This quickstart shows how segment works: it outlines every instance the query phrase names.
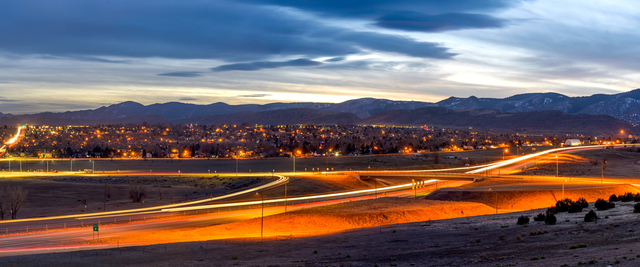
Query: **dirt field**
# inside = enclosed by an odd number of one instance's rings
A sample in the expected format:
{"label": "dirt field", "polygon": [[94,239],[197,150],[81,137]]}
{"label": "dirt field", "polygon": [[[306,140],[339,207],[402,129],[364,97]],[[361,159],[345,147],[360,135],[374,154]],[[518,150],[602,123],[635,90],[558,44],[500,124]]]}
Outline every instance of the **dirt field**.
{"label": "dirt field", "polygon": [[[558,172],[560,176],[599,177],[602,175],[602,163],[603,159],[607,161],[604,170],[604,174],[605,178],[640,178],[640,147],[631,147],[627,148],[593,150],[589,151],[581,151],[559,156]],[[547,157],[541,157],[537,159],[538,165],[517,174],[532,175],[556,175],[556,168],[555,155],[553,158]]]}
{"label": "dirt field", "polygon": [[546,225],[542,222],[531,221],[527,226],[516,225],[517,216],[524,215],[531,217],[543,210],[432,221],[367,228],[313,237],[299,235],[266,239],[263,243],[258,239],[241,239],[169,244],[91,251],[85,251],[0,258],[0,265],[5,266],[183,266],[580,266],[586,264],[590,266],[636,266],[640,264],[639,215],[632,212],[632,203],[617,202],[616,208],[605,211],[597,211],[599,218],[597,222],[584,223],[583,218],[588,209],[581,213],[559,213],[557,225]]}
{"label": "dirt field", "polygon": [[[448,218],[489,214],[495,211],[491,208],[478,203],[460,202],[449,202],[399,198],[385,198],[344,203],[295,211],[290,213],[267,216],[264,220],[264,235],[268,236],[308,234],[319,235],[337,232],[342,230],[410,222],[436,220]],[[101,240],[105,243],[157,242],[158,238],[162,237],[163,242],[171,242],[177,240],[210,240],[241,236],[246,237],[259,237],[261,220],[257,218],[244,221],[196,229],[161,231],[153,232],[132,236],[126,236]]]}
{"label": "dirt field", "polygon": [[[562,199],[562,183],[533,181],[525,181],[493,179],[484,180],[484,181],[467,184],[456,188],[447,188],[439,190],[426,197],[432,200],[459,201],[468,201],[482,203],[495,208],[497,204],[499,211],[523,210],[538,209],[555,205],[556,201]],[[564,187],[564,197],[576,200],[581,197],[590,202],[594,202],[599,198],[608,199],[613,194],[622,194],[626,192],[631,192],[635,193],[640,192],[636,187],[629,185],[611,185],[566,183]]]}
{"label": "dirt field", "polygon": [[[18,218],[24,218],[86,213],[103,211],[105,200],[105,191],[109,192],[105,207],[108,211],[153,206],[180,202],[204,198],[213,195],[220,195],[251,186],[255,186],[271,180],[254,177],[214,178],[165,176],[161,177],[147,177],[134,176],[130,177],[48,177],[33,179],[0,179],[0,187],[20,185],[28,191],[27,202],[18,213]],[[146,185],[147,195],[143,203],[133,203],[129,198],[130,183],[136,183]]]}

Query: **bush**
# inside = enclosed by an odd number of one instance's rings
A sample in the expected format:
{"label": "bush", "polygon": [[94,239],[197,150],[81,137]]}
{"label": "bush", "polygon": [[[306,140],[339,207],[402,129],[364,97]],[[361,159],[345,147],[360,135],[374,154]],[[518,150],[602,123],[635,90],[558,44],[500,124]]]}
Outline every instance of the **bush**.
{"label": "bush", "polygon": [[589,204],[586,200],[587,199],[581,198],[580,198],[575,202],[581,205],[583,209],[584,208],[588,208]]}
{"label": "bush", "polygon": [[553,214],[547,214],[547,215],[545,219],[545,224],[551,225],[555,225],[557,221],[557,219],[555,215]]}
{"label": "bush", "polygon": [[569,206],[568,211],[570,213],[575,213],[582,212],[583,208],[581,204],[574,202]]}
{"label": "bush", "polygon": [[523,225],[528,224],[530,220],[528,216],[523,216],[525,215],[518,217],[517,224],[519,225]]}
{"label": "bush", "polygon": [[636,213],[640,213],[640,203],[636,203],[634,206],[634,212]]}
{"label": "bush", "polygon": [[598,218],[597,214],[592,210],[591,210],[585,215],[584,220],[584,222],[595,222]]}
{"label": "bush", "polygon": [[614,194],[612,194],[609,199],[610,202],[615,202],[621,200]]}
{"label": "bush", "polygon": [[634,201],[636,202],[640,202],[640,193],[636,193],[634,196]]}
{"label": "bush", "polygon": [[549,207],[546,211],[546,213],[547,215],[552,214],[557,214],[558,212],[557,208],[555,207]]}
{"label": "bush", "polygon": [[544,221],[546,216],[544,215],[546,214],[539,213],[538,215],[534,217],[534,221]]}
{"label": "bush", "polygon": [[626,192],[625,194],[619,197],[619,199],[623,202],[627,202],[634,201],[634,194],[630,192]]}
{"label": "bush", "polygon": [[615,208],[615,203],[607,201],[603,199],[598,199],[595,203],[594,207],[595,206],[597,210],[607,210],[613,208]]}
{"label": "bush", "polygon": [[556,202],[556,206],[557,212],[567,212],[572,204],[575,203],[570,199],[566,198]]}

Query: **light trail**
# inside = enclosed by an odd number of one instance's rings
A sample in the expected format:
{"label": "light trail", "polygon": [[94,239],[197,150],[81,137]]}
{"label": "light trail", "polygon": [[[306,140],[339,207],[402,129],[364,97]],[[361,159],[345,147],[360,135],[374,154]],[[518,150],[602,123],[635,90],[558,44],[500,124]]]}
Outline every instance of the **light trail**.
{"label": "light trail", "polygon": [[[374,189],[369,189],[354,191],[338,193],[319,195],[301,197],[272,199],[268,200],[260,201],[252,201],[211,205],[191,207],[173,208],[165,209],[161,210],[167,212],[186,211],[204,209],[218,208],[251,205],[275,203],[287,201],[291,201],[310,200],[328,198],[372,193],[382,192],[412,187],[412,184],[403,184],[400,185],[385,187]],[[437,180],[429,180],[424,182],[426,184],[433,183]]]}
{"label": "light trail", "polygon": [[[480,173],[491,170],[497,168],[502,167],[516,163],[521,161],[531,159],[543,155],[562,151],[577,150],[583,150],[603,148],[612,146],[608,145],[594,145],[596,146],[574,147],[567,147],[551,149],[519,157],[494,163],[479,169],[467,172],[465,173],[473,174]],[[623,146],[622,144],[620,145],[613,145],[618,147]]]}
{"label": "light trail", "polygon": [[58,216],[49,217],[33,218],[0,221],[0,224],[4,224],[20,222],[28,222],[49,220],[62,219],[81,219],[85,217],[100,216],[106,216],[121,215],[139,212],[155,211],[159,211],[163,209],[170,208],[193,205],[225,199],[258,191],[285,183],[289,181],[288,177],[277,175],[279,179],[273,182],[267,184],[241,191],[221,196],[194,201],[174,204],[159,206],[144,208],[124,210],[83,214],[78,214]]}
{"label": "light trail", "polygon": [[23,133],[23,126],[20,126],[15,136],[13,137],[3,145],[0,149],[0,157],[1,157],[7,152],[8,148],[12,147],[16,142],[18,142],[21,137],[21,136]]}

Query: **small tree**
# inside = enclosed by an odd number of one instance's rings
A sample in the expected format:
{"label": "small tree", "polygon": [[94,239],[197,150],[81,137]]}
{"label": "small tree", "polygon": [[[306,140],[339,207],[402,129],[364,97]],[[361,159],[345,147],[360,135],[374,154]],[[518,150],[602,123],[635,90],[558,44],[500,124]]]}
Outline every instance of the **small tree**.
{"label": "small tree", "polygon": [[0,188],[0,219],[3,220],[4,220],[4,216],[9,209],[9,204],[10,202],[8,197],[7,192],[5,188]]}
{"label": "small tree", "polygon": [[605,210],[613,208],[615,208],[615,203],[607,201],[603,199],[599,199],[595,202],[594,206],[595,206],[597,210]]}
{"label": "small tree", "polygon": [[584,208],[588,208],[589,204],[586,200],[587,199],[581,198],[580,198],[575,202],[581,205],[583,209]]}
{"label": "small tree", "polygon": [[614,194],[612,194],[609,199],[610,202],[613,202],[620,201],[620,198]]}
{"label": "small tree", "polygon": [[634,201],[634,194],[630,192],[626,192],[626,193],[620,196],[619,195],[619,200],[623,202],[627,202]]}
{"label": "small tree", "polygon": [[18,211],[19,211],[22,206],[26,201],[28,191],[23,188],[24,187],[18,186],[9,186],[5,191],[9,198],[9,209],[11,213],[11,217],[12,219],[16,219]]}
{"label": "small tree", "polygon": [[595,222],[598,218],[597,214],[592,210],[591,210],[585,215],[584,220],[584,222]]}
{"label": "small tree", "polygon": [[528,216],[523,216],[525,215],[518,217],[517,224],[519,225],[523,225],[528,224],[530,220]]}
{"label": "small tree", "polygon": [[557,220],[556,216],[553,214],[547,214],[547,216],[545,218],[545,224],[551,225],[555,225],[557,221]]}
{"label": "small tree", "polygon": [[640,203],[636,203],[634,206],[634,213],[640,213]]}
{"label": "small tree", "polygon": [[141,202],[147,195],[147,190],[145,186],[141,185],[134,184],[130,184],[129,194],[129,198],[134,202]]}
{"label": "small tree", "polygon": [[534,221],[545,221],[546,216],[544,215],[546,214],[540,213],[538,215],[534,217]]}

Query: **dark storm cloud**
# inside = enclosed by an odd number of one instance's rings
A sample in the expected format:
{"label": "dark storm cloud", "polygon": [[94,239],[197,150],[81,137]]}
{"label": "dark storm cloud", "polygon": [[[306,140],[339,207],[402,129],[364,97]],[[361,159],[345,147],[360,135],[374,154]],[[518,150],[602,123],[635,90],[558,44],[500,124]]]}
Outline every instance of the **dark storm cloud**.
{"label": "dark storm cloud", "polygon": [[271,94],[251,94],[247,95],[238,95],[238,97],[249,98],[260,98],[264,97],[271,96]]}
{"label": "dark storm cloud", "polygon": [[398,12],[396,13],[387,15],[377,18],[375,25],[385,28],[396,29],[410,31],[433,32],[437,32],[476,28],[496,28],[503,27],[506,23],[502,20],[491,16],[480,14],[456,13],[448,13],[436,15],[428,15],[423,13],[413,12]]}
{"label": "dark storm cloud", "polygon": [[346,59],[345,57],[336,57],[332,58],[325,60],[325,62],[337,62],[342,61]]}
{"label": "dark storm cloud", "polygon": [[225,65],[223,65],[216,67],[210,69],[215,72],[230,71],[255,71],[263,69],[267,69],[285,67],[300,67],[317,66],[323,63],[306,59],[297,59],[281,62],[260,62],[240,63]]}
{"label": "dark storm cloud", "polygon": [[487,15],[472,13],[498,9],[507,7],[518,2],[514,1],[492,0],[481,1],[473,0],[454,0],[450,1],[432,0],[421,1],[409,0],[392,1],[384,0],[373,0],[369,1],[355,0],[313,0],[299,1],[277,0],[242,0],[246,2],[293,7],[312,12],[342,17],[351,17],[371,19],[376,21],[375,25],[385,28],[412,31],[435,32],[464,29],[479,28],[490,28],[501,27],[505,24],[503,20]]}
{"label": "dark storm cloud", "polygon": [[209,58],[230,61],[246,61],[263,60],[275,57],[292,56],[316,57],[325,56],[341,56],[363,52],[362,48],[429,58],[450,58],[454,54],[447,53],[447,49],[436,43],[424,42],[389,34],[356,32],[349,29],[327,26],[315,20],[300,18],[272,6],[245,4],[229,1],[186,1],[170,0],[148,1],[127,1],[123,0],[99,1],[63,0],[57,1],[35,0],[5,2],[0,10],[0,26],[0,50],[18,54],[42,54],[69,57],[82,57],[87,60],[112,62],[99,56],[149,57],[180,58],[184,59]]}
{"label": "dark storm cloud", "polygon": [[423,12],[431,14],[436,14],[452,12],[458,12],[492,10],[507,7],[517,1],[497,0],[450,0],[446,1],[438,0],[397,0],[393,1],[385,0],[306,0],[302,1],[288,0],[240,0],[244,2],[260,4],[292,7],[308,11],[331,15],[346,17],[373,17],[391,12],[404,11],[410,11]]}
{"label": "dark storm cloud", "polygon": [[169,72],[171,73],[166,73],[158,74],[158,76],[178,77],[189,77],[187,78],[194,77],[199,77],[204,75],[200,74],[203,72]]}
{"label": "dark storm cloud", "polygon": [[0,97],[0,102],[17,102],[20,100],[15,100],[7,99],[3,97]]}

